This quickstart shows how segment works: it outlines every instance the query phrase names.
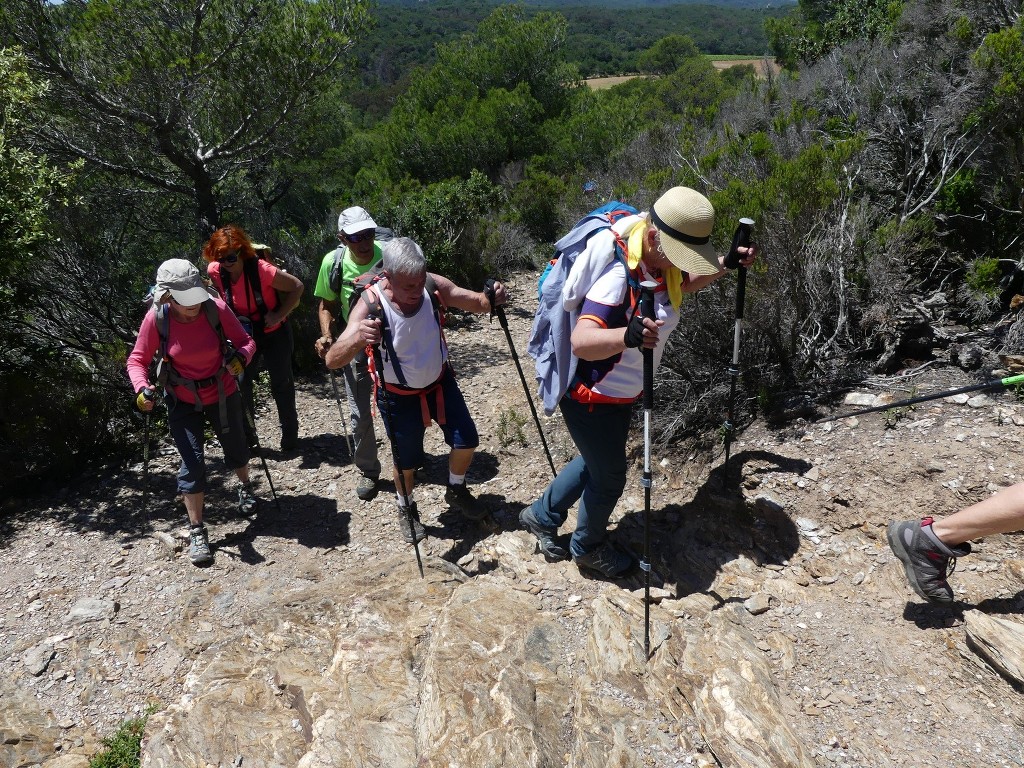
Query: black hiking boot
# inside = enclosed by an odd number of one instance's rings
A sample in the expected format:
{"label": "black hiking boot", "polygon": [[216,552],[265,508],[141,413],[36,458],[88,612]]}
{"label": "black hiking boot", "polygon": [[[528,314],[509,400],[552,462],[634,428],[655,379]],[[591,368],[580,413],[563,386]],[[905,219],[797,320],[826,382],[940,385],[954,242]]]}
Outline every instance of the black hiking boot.
{"label": "black hiking boot", "polygon": [[633,557],[615,548],[611,543],[606,541],[591,552],[583,555],[572,557],[578,567],[591,570],[607,578],[613,578],[623,575],[633,567],[636,563]]}
{"label": "black hiking boot", "polygon": [[472,496],[465,483],[459,484],[448,484],[445,495],[445,500],[451,508],[455,509],[468,519],[476,521],[484,519],[488,511],[480,505],[477,499]]}
{"label": "black hiking boot", "polygon": [[520,512],[519,518],[520,524],[537,538],[539,550],[549,562],[568,560],[569,554],[566,549],[556,543],[557,528],[542,525],[534,516],[529,506]]}
{"label": "black hiking boot", "polygon": [[[426,531],[419,518],[418,509],[414,501],[409,507],[398,506],[397,511],[400,529],[404,540],[408,543],[412,544],[423,540],[426,536]],[[410,529],[410,516],[412,521],[412,526]]]}

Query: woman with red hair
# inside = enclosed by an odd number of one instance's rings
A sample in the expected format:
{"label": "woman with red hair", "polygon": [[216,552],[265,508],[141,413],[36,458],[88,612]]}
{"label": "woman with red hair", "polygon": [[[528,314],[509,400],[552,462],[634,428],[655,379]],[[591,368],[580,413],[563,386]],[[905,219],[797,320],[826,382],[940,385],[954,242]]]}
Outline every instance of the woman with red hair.
{"label": "woman with red hair", "polygon": [[[253,381],[264,367],[269,373],[271,394],[276,404],[281,430],[280,450],[287,451],[297,448],[298,425],[292,367],[293,335],[287,316],[298,304],[304,289],[301,281],[258,256],[250,239],[243,229],[236,225],[228,225],[215,231],[204,247],[203,256],[208,263],[208,273],[219,294],[250,332],[256,343],[256,355],[246,368],[241,389],[248,411],[254,413]],[[249,434],[250,445],[254,444],[256,436]],[[253,428],[246,422],[247,432]]]}

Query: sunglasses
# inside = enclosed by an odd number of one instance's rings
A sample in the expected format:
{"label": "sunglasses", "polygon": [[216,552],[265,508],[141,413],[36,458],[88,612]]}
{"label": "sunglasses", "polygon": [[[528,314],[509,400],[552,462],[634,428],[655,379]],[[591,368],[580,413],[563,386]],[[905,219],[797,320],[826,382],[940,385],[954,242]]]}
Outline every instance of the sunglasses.
{"label": "sunglasses", "polygon": [[238,260],[239,256],[239,251],[236,250],[225,255],[217,259],[217,262],[221,264],[234,264]]}
{"label": "sunglasses", "polygon": [[345,239],[350,243],[357,244],[366,240],[372,240],[376,234],[374,228],[357,233],[344,235]]}

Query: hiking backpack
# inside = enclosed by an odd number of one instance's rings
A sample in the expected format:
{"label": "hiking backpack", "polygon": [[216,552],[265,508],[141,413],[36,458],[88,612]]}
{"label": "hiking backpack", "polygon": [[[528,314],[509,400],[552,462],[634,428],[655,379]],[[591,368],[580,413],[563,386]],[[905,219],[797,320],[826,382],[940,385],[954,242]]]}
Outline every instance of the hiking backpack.
{"label": "hiking backpack", "polygon": [[230,277],[222,266],[220,272],[220,278],[225,303],[235,313],[244,329],[251,336],[255,328],[262,331],[265,324],[265,317],[268,311],[264,297],[260,279],[258,262],[265,257],[258,254],[256,258],[242,260],[243,268],[243,282],[244,290],[252,295],[257,314],[255,323],[248,317],[240,314],[235,308],[233,300],[233,291]]}
{"label": "hiking backpack", "polygon": [[[639,286],[627,264],[627,246],[611,226],[628,217],[639,217],[639,210],[615,199],[585,215],[565,236],[555,243],[555,255],[538,279],[538,304],[528,344],[528,352],[536,364],[536,376],[545,413],[549,417],[556,409],[559,401],[574,381],[578,360],[571,350],[570,337],[579,315],[579,307],[590,285],[576,285],[572,288],[578,298],[567,305],[562,295],[566,284],[584,278],[596,279],[610,262],[590,263],[573,271],[579,255],[587,249],[592,237],[610,229],[614,239],[612,258],[623,263],[626,269],[628,284],[635,291]],[[631,291],[627,289],[623,301],[628,301]]]}

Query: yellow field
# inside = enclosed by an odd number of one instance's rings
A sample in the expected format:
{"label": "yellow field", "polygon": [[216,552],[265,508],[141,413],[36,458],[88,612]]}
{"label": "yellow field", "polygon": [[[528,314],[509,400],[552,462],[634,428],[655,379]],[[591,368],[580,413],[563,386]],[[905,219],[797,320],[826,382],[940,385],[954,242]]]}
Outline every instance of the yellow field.
{"label": "yellow field", "polygon": [[[766,62],[776,75],[781,69],[772,58],[762,58],[718,60],[713,60],[712,65],[720,71],[734,66],[747,65],[753,66],[758,76],[763,77],[766,72]],[[626,75],[620,76],[592,78],[585,81],[590,88],[595,90],[608,88],[636,77],[640,77],[644,75]]]}

